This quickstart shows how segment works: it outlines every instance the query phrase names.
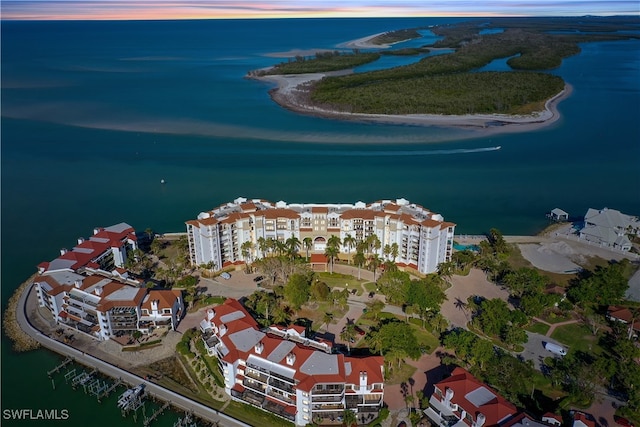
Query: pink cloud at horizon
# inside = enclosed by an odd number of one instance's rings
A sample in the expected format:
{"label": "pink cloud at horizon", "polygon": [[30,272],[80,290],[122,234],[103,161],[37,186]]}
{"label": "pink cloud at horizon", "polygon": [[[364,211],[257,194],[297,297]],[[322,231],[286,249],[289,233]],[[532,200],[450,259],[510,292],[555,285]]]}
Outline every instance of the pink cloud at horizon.
{"label": "pink cloud at horizon", "polygon": [[139,0],[134,1],[112,0],[6,0],[2,2],[2,19],[41,20],[99,19],[112,20],[191,19],[271,18],[346,17],[472,16],[552,16],[589,15],[640,15],[640,6],[636,0],[593,1],[563,0],[491,0],[484,2],[465,0],[438,0],[430,2],[411,0],[392,1],[388,0],[369,1],[341,0],[308,1],[276,0],[269,2],[226,0],[204,1],[173,0],[161,1]]}

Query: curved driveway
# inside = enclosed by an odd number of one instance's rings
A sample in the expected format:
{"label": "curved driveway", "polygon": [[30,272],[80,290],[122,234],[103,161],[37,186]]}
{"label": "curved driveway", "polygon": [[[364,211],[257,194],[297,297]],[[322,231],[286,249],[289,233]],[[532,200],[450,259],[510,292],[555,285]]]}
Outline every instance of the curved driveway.
{"label": "curved driveway", "polygon": [[44,347],[56,352],[70,357],[82,364],[95,369],[104,374],[114,378],[121,378],[124,382],[134,385],[144,383],[147,393],[165,401],[169,401],[172,405],[186,411],[190,411],[199,418],[230,427],[243,427],[248,425],[215,410],[158,385],[147,381],[140,377],[78,350],[68,345],[55,340],[43,334],[30,323],[26,314],[26,302],[34,285],[30,285],[20,296],[16,313],[17,320],[22,330],[36,340]]}

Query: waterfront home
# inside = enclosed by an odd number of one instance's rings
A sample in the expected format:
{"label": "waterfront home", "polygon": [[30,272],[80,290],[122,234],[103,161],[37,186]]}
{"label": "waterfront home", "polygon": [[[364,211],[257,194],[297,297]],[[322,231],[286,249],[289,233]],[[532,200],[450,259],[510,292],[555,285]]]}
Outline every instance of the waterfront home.
{"label": "waterfront home", "polygon": [[[186,222],[191,262],[193,266],[211,265],[216,270],[241,263],[249,263],[269,253],[262,243],[270,239],[282,242],[294,237],[301,242],[308,238],[312,241],[310,253],[323,254],[330,236],[338,236],[341,242],[340,254],[348,259],[354,248],[348,235],[357,243],[365,241],[369,236],[376,235],[380,243],[380,247],[370,249],[382,258],[394,261],[400,267],[426,274],[437,271],[438,264],[451,260],[455,224],[444,221],[443,217],[405,199],[383,200],[368,204],[361,202],[353,204],[290,204],[283,201],[275,203],[259,199],[239,198],[207,212],[200,213],[197,218]],[[397,256],[391,256],[385,247],[397,247]]]}
{"label": "waterfront home", "polygon": [[304,328],[293,326],[285,328],[276,326],[261,329],[241,303],[234,299],[227,299],[223,304],[206,310],[206,316],[199,324],[208,353],[218,358],[220,370],[224,378],[225,391],[235,400],[250,404],[303,426],[313,422],[317,424],[340,424],[345,410],[353,411],[360,423],[365,424],[376,418],[383,403],[384,391],[384,360],[381,356],[352,357],[333,352],[331,343],[307,337]]}
{"label": "waterfront home", "polygon": [[452,372],[451,376],[435,384],[435,389],[429,401],[429,407],[423,412],[438,426],[444,425],[460,427],[466,426],[477,427],[485,426],[490,427],[503,425],[518,413],[517,408],[488,386],[477,379],[466,370],[458,367]]}
{"label": "waterfront home", "polygon": [[113,226],[94,230],[94,235],[88,239],[78,239],[78,245],[71,250],[62,249],[59,257],[50,262],[43,262],[38,267],[39,274],[34,280],[38,304],[50,312],[54,321],[63,326],[69,327],[99,340],[104,340],[124,334],[130,334],[136,331],[148,334],[158,328],[175,329],[184,311],[184,303],[180,292],[171,290],[150,290],[143,287],[144,283],[131,277],[123,266],[129,252],[137,248],[134,228],[124,223]]}
{"label": "waterfront home", "polygon": [[624,251],[630,251],[632,245],[629,236],[636,236],[640,235],[640,221],[638,217],[624,214],[617,210],[612,209],[606,208],[600,210],[589,208],[584,218],[584,225],[579,233],[579,237],[584,240],[601,246]]}

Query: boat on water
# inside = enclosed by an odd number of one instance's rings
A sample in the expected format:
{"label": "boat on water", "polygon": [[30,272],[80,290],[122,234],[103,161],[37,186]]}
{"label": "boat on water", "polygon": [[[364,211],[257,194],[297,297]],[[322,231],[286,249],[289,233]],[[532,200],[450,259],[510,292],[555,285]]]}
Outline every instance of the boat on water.
{"label": "boat on water", "polygon": [[140,384],[134,388],[126,390],[119,398],[117,404],[120,409],[124,408],[133,400],[142,394],[144,390],[144,384]]}

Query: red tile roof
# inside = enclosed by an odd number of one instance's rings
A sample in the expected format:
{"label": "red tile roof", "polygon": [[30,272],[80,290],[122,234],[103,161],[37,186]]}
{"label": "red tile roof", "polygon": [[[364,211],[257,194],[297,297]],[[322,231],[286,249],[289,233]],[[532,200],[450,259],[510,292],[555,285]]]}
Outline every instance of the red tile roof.
{"label": "red tile roof", "polygon": [[[485,416],[485,427],[496,426],[504,419],[517,413],[516,407],[501,396],[487,385],[480,381],[463,368],[458,367],[453,371],[451,376],[441,381],[435,385],[444,394],[447,388],[452,390],[454,394],[451,402],[457,404],[469,413],[475,416],[479,412]],[[495,397],[477,406],[468,399],[471,393],[482,388],[484,388]]]}
{"label": "red tile roof", "polygon": [[329,261],[328,260],[327,256],[323,254],[311,254],[310,257],[310,261],[308,261],[312,264],[325,264]]}

